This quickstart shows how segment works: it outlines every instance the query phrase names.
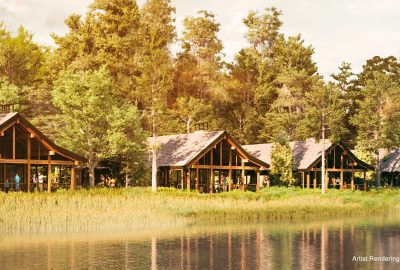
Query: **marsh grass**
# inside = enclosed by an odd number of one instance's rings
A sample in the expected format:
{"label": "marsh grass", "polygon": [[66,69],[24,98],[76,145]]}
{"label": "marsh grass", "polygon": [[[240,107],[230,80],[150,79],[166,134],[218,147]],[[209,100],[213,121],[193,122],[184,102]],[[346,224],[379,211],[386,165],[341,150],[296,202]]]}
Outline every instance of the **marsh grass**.
{"label": "marsh grass", "polygon": [[105,189],[80,190],[73,192],[62,190],[51,194],[43,193],[11,193],[7,194],[0,192],[0,225],[3,233],[12,233],[82,231],[97,231],[131,229],[142,229],[177,227],[193,223],[214,223],[292,221],[301,221],[326,218],[383,214],[391,212],[399,214],[400,210],[400,189],[383,189],[366,192],[329,190],[324,196],[318,191],[295,188],[281,188],[275,187],[258,193],[237,191],[218,194],[202,194],[161,187],[156,194],[147,188]]}

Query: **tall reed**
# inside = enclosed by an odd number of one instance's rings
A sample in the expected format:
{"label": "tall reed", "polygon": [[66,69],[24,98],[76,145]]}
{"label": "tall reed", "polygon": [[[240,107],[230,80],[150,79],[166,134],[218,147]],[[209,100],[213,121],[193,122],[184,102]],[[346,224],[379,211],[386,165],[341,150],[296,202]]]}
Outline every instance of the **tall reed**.
{"label": "tall reed", "polygon": [[74,231],[111,230],[167,227],[178,226],[198,222],[215,222],[219,224],[225,222],[264,222],[290,220],[305,220],[349,216],[356,216],[386,213],[391,212],[398,214],[400,210],[400,189],[373,190],[369,192],[331,190],[324,195],[315,190],[305,190],[297,188],[282,188],[275,187],[257,193],[237,191],[215,194],[202,194],[161,187],[155,194],[148,188],[95,189],[87,190],[80,190],[72,192],[63,190],[51,194],[43,193],[0,193],[0,225],[3,233],[55,232]]}

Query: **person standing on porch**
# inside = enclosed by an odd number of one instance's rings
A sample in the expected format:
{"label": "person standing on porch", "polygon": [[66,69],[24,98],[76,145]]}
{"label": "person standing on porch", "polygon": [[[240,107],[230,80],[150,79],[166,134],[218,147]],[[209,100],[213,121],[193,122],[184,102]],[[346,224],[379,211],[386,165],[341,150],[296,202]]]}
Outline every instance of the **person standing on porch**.
{"label": "person standing on porch", "polygon": [[14,181],[15,179],[15,191],[18,192],[19,190],[19,188],[20,178],[18,173],[16,173],[15,177]]}
{"label": "person standing on porch", "polygon": [[33,183],[32,187],[33,185],[33,190],[36,191],[38,190],[37,186],[38,178],[37,180],[37,176],[35,173],[32,178],[32,183]]}
{"label": "person standing on porch", "polygon": [[10,184],[8,180],[9,179],[6,179],[5,186],[5,192],[8,193],[10,185]]}
{"label": "person standing on porch", "polygon": [[40,172],[38,175],[39,191],[39,192],[43,192],[43,187],[44,177]]}

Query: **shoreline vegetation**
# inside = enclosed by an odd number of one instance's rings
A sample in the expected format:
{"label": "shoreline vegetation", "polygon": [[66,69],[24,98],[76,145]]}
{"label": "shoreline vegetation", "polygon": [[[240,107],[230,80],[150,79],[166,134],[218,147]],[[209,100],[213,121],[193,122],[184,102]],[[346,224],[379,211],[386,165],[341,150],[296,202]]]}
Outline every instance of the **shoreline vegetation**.
{"label": "shoreline vegetation", "polygon": [[181,191],[171,188],[160,188],[156,193],[152,193],[150,188],[137,188],[131,188],[78,190],[73,192],[63,190],[53,193],[0,193],[0,225],[2,229],[2,234],[33,233],[43,233],[97,231],[132,230],[178,227],[194,224],[255,223],[292,222],[302,222],[306,221],[348,217],[358,217],[376,215],[400,215],[400,189],[374,189],[368,192],[330,190],[325,194],[320,194],[320,190],[309,190],[297,188],[272,187],[259,193],[236,191],[214,194],[201,194],[194,192]]}

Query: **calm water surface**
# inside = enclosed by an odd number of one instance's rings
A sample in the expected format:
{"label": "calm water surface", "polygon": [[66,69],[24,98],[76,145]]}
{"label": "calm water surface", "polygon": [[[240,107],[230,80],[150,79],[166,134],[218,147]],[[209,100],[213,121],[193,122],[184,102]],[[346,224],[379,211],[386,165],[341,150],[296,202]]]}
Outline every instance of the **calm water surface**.
{"label": "calm water surface", "polygon": [[[0,235],[0,269],[347,269],[400,269],[400,251],[400,217],[375,217],[370,218],[328,221],[296,224],[267,224],[194,226],[160,231],[114,232],[90,234],[43,235]],[[385,257],[393,262],[372,262],[369,256]],[[366,261],[353,261],[354,256],[363,256]]]}

